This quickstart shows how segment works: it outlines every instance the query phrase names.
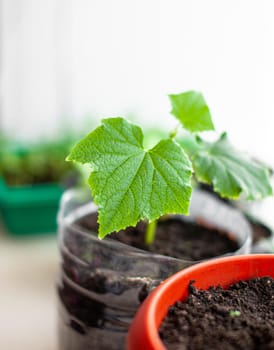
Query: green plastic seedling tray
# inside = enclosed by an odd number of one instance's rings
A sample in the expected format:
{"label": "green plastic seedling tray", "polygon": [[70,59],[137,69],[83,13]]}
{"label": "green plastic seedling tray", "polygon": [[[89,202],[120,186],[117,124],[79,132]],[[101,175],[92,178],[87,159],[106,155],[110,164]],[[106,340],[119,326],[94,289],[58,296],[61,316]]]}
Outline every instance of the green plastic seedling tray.
{"label": "green plastic seedling tray", "polygon": [[3,222],[5,227],[10,233],[18,235],[49,233],[55,233],[57,229],[57,225],[56,218],[60,199],[64,189],[58,184],[40,184],[21,186],[8,186],[2,178],[0,178],[0,209]]}

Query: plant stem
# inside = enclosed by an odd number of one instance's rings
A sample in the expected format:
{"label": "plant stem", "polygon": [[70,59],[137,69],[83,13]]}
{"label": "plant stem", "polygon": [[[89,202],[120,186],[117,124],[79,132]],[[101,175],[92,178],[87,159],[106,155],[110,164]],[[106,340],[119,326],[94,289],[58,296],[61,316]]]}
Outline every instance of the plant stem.
{"label": "plant stem", "polygon": [[180,124],[178,124],[173,130],[169,132],[169,136],[172,140],[173,139],[177,136],[178,131],[180,127]]}
{"label": "plant stem", "polygon": [[157,220],[155,220],[148,223],[145,235],[145,244],[149,245],[153,243],[155,238],[155,234],[156,230]]}

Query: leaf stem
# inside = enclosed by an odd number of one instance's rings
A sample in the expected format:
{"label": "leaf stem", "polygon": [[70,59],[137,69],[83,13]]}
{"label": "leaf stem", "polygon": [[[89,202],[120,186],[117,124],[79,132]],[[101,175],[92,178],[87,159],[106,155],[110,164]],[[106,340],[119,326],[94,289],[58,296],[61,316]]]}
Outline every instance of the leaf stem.
{"label": "leaf stem", "polygon": [[158,220],[155,220],[148,223],[145,235],[145,243],[146,245],[150,245],[154,242],[156,229],[157,221]]}
{"label": "leaf stem", "polygon": [[173,139],[177,136],[178,131],[180,127],[180,124],[178,124],[174,129],[169,132],[169,136],[172,140]]}

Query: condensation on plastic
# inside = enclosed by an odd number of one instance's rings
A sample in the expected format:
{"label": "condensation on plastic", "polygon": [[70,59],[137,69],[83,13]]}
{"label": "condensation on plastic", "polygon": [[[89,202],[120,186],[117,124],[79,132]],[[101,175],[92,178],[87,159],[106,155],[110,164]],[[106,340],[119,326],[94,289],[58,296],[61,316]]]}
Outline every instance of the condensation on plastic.
{"label": "condensation on plastic", "polygon": [[[92,202],[90,194],[85,190],[69,190],[63,195],[58,216],[59,232],[59,247],[61,259],[60,276],[58,285],[59,299],[59,340],[60,350],[117,349],[123,349],[126,334],[131,321],[140,303],[140,294],[144,289],[149,290],[174,273],[198,262],[178,259],[149,253],[110,239],[99,240],[96,234],[79,227],[74,221],[97,210],[96,206]],[[205,192],[200,190],[195,190],[192,196],[189,216],[181,219],[200,222],[227,231],[231,234],[235,235],[240,247],[237,251],[231,252],[232,255],[249,253],[251,244],[251,229],[247,221],[240,212]]]}

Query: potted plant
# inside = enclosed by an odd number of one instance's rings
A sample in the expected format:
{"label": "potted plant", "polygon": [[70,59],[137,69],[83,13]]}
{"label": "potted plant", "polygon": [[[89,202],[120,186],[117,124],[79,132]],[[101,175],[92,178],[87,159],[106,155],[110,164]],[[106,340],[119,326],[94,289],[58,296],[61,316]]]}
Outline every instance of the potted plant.
{"label": "potted plant", "polygon": [[[227,348],[232,349],[273,349],[274,339],[273,327],[274,323],[273,301],[274,279],[274,256],[265,254],[255,255],[237,256],[215,259],[195,265],[173,275],[153,291],[138,310],[130,328],[127,340],[127,349],[132,350],[136,349],[161,350],[172,348],[203,349]],[[176,342],[176,334],[180,334],[180,340]],[[173,328],[167,337],[169,326]],[[175,319],[174,323],[171,319],[173,314]],[[165,317],[169,313],[169,320]]]}
{"label": "potted plant", "polygon": [[[59,245],[62,258],[62,263],[59,287],[60,309],[59,325],[60,329],[60,349],[120,349],[124,343],[124,338],[131,320],[140,303],[151,289],[167,277],[181,269],[199,261],[216,255],[248,253],[250,243],[250,228],[243,216],[236,210],[207,195],[203,192],[193,191],[191,202],[192,187],[191,178],[193,170],[199,180],[211,183],[222,196],[237,198],[243,191],[249,199],[266,196],[272,193],[267,170],[244,155],[239,154],[229,143],[225,133],[216,142],[210,143],[203,140],[197,133],[214,129],[209,109],[202,95],[193,91],[171,96],[172,112],[181,124],[153,147],[148,149],[143,146],[143,133],[139,127],[120,117],[104,119],[101,125],[89,134],[72,149],[68,160],[90,165],[91,174],[88,181],[92,190],[93,204],[89,193],[88,199],[85,193],[70,191],[64,195],[59,215],[60,237]],[[181,251],[176,256],[165,251],[170,244],[164,237],[175,237],[173,249],[189,246],[191,252],[198,250],[194,243],[199,233],[192,234],[187,244],[178,242],[184,230],[188,236],[194,224],[188,222],[183,224],[186,229],[181,229],[182,223],[182,214],[188,214],[191,201],[190,220],[206,224],[203,230],[210,230],[208,243],[200,245],[211,248],[215,230],[216,235],[236,244],[236,247],[218,253],[197,258],[186,257]],[[187,154],[177,140],[180,125],[187,130],[195,133],[195,150]],[[159,251],[158,241],[163,242],[164,254]],[[180,234],[173,236],[174,227],[180,227]],[[101,239],[111,233],[110,238]],[[123,244],[130,241],[133,246]],[[185,216],[183,221],[189,221]]]}
{"label": "potted plant", "polygon": [[0,155],[0,212],[6,228],[11,233],[17,235],[56,232],[56,217],[61,196],[67,186],[69,181],[74,184],[77,177],[77,172],[74,166],[63,161],[73,142],[67,135],[57,141],[45,141],[30,145],[19,143],[12,139],[3,140]]}

